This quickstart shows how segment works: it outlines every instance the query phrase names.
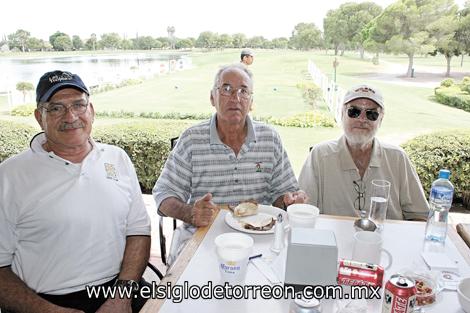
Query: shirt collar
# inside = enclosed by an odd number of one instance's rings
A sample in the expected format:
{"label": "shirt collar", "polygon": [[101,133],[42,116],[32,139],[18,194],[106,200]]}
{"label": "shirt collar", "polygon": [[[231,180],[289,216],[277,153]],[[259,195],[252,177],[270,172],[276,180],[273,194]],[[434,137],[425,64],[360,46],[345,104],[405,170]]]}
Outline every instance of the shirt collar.
{"label": "shirt collar", "polygon": [[[58,156],[52,151],[50,152],[46,151],[43,147],[43,145],[46,141],[46,136],[44,132],[42,132],[34,136],[30,143],[31,150],[35,153],[37,153],[43,155],[51,156],[54,158],[58,158],[63,159]],[[101,152],[100,151],[97,146],[95,141],[90,137],[89,140],[92,146],[92,150],[88,154],[82,162],[83,163],[88,158],[95,155],[99,156]]]}
{"label": "shirt collar", "polygon": [[[346,138],[344,135],[338,140],[339,152],[339,156],[341,168],[343,170],[353,170],[357,169],[357,168],[352,158],[346,143]],[[380,167],[380,162],[382,154],[382,148],[378,139],[374,138],[373,141],[373,145],[370,162],[369,163],[369,167]]]}
{"label": "shirt collar", "polygon": [[[211,117],[210,124],[210,145],[217,144],[223,145],[223,143],[220,139],[217,129],[217,115],[216,113]],[[255,134],[253,122],[249,116],[247,114],[246,119],[247,131],[247,135],[245,139],[245,143],[254,142],[256,142],[256,134]]]}

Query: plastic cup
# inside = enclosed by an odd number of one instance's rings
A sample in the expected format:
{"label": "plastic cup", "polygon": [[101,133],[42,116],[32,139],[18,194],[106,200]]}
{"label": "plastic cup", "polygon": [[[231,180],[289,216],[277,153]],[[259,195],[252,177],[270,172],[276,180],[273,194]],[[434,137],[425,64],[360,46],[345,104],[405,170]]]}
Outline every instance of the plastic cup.
{"label": "plastic cup", "polygon": [[316,220],[319,214],[319,209],[313,205],[307,204],[293,204],[287,207],[287,211],[289,222],[290,227],[299,227],[312,228],[315,226]]}
{"label": "plastic cup", "polygon": [[239,233],[224,233],[215,238],[216,251],[218,258],[218,264],[222,282],[236,283],[240,284],[245,281],[247,266],[249,261],[249,257],[252,252],[254,241],[250,236]]}

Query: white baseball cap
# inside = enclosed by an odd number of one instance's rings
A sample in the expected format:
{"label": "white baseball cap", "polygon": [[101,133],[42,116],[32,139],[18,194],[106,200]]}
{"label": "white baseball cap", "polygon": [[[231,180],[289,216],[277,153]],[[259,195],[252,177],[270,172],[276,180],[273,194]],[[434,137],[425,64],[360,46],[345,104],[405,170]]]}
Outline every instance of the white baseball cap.
{"label": "white baseball cap", "polygon": [[356,99],[365,98],[365,99],[369,99],[373,101],[379,105],[382,109],[384,108],[384,104],[383,97],[380,91],[368,85],[362,84],[364,85],[359,85],[354,87],[347,91],[344,98],[343,104],[346,104]]}

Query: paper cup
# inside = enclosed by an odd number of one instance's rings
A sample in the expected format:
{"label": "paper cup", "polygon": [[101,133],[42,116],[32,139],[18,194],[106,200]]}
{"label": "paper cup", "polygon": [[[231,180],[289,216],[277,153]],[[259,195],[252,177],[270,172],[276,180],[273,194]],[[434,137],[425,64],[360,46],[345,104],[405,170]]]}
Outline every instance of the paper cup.
{"label": "paper cup", "polygon": [[239,233],[225,233],[216,237],[215,240],[216,251],[218,258],[218,263],[222,282],[237,283],[243,283],[245,279],[249,256],[252,252],[254,241],[250,236]]}
{"label": "paper cup", "polygon": [[307,204],[293,204],[287,207],[287,211],[290,227],[299,227],[312,228],[315,226],[316,220],[319,214],[319,209],[313,205]]}

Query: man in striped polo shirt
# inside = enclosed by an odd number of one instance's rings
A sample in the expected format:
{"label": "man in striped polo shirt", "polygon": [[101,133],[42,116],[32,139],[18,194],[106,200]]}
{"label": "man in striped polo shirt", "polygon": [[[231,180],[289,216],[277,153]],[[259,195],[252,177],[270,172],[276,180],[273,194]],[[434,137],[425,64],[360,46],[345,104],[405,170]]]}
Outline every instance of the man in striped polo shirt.
{"label": "man in striped polo shirt", "polygon": [[223,67],[216,74],[213,88],[210,93],[210,101],[217,111],[211,119],[189,128],[181,135],[176,146],[172,151],[154,188],[153,193],[159,214],[176,218],[197,227],[208,225],[217,205],[229,204],[234,205],[252,198],[259,203],[272,205],[283,208],[293,203],[302,203],[306,201],[306,194],[299,187],[286,152],[283,148],[279,134],[272,127],[252,120],[248,115],[252,105],[253,84],[251,72],[240,63]]}

